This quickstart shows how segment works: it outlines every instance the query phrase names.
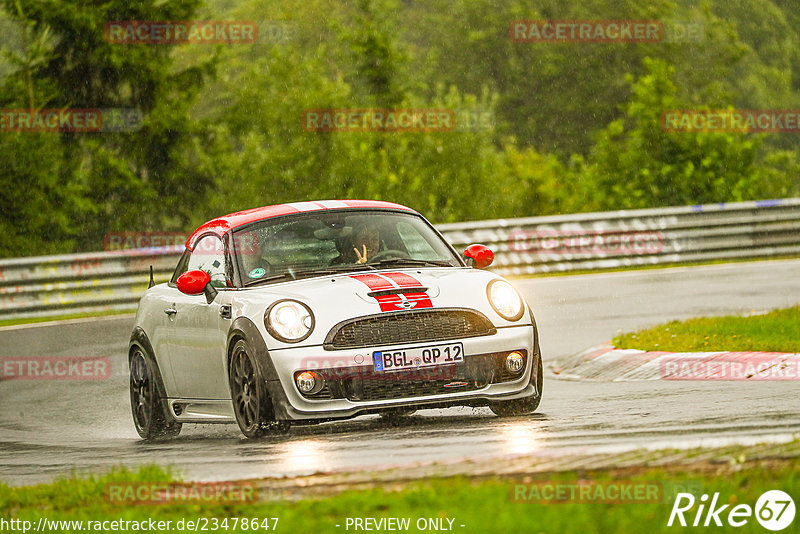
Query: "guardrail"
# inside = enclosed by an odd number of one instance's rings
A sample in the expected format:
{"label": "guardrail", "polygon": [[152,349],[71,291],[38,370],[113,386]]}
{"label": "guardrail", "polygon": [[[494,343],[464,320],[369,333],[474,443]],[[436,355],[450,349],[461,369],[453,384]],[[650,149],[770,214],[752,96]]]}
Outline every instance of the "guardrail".
{"label": "guardrail", "polygon": [[771,257],[800,254],[800,199],[773,200],[609,212],[495,220],[439,225],[439,229],[458,250],[471,243],[484,243],[494,250],[496,257],[492,269],[500,275],[509,275],[588,270],[684,262]]}
{"label": "guardrail", "polygon": [[[502,275],[514,275],[664,264],[669,263],[783,256],[800,254],[800,199],[777,200],[667,208],[493,220],[438,225],[439,230],[460,251],[473,242],[491,246],[497,256],[491,269]],[[134,309],[149,281],[149,266],[153,265],[157,281],[164,281],[171,275],[179,255],[174,248],[116,251],[0,260],[0,319],[46,316],[95,311]]]}

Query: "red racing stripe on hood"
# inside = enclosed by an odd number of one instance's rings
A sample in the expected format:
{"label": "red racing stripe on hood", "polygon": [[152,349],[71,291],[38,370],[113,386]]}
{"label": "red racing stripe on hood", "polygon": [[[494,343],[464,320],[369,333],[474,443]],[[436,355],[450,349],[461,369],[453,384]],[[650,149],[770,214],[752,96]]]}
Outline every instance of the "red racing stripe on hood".
{"label": "red racing stripe on hood", "polygon": [[381,311],[395,311],[413,309],[432,308],[433,305],[429,295],[423,291],[413,291],[412,288],[422,288],[420,282],[413,277],[402,273],[392,273],[368,274],[354,275],[350,277],[365,284],[373,291],[383,291],[387,290],[409,288],[409,291],[396,294],[374,296],[380,307]]}
{"label": "red racing stripe on hood", "polygon": [[422,287],[422,284],[418,280],[411,276],[404,273],[396,272],[389,272],[387,273],[381,273],[381,277],[382,276],[389,279],[393,282],[399,287],[403,288],[408,287]]}
{"label": "red racing stripe on hood", "polygon": [[352,278],[361,282],[368,286],[372,291],[380,291],[394,288],[393,284],[389,281],[375,274],[362,274],[360,275],[353,275]]}

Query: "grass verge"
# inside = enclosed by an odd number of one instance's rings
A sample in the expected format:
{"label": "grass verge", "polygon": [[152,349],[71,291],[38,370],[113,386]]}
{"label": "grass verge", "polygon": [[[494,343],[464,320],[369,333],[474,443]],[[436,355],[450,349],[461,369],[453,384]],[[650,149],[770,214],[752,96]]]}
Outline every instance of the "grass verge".
{"label": "grass verge", "polygon": [[[228,518],[228,531],[249,531],[253,529],[232,529],[233,518],[278,518],[277,532],[346,532],[347,518],[410,518],[410,532],[417,532],[416,520],[429,518],[442,520],[445,527],[452,518],[452,531],[491,533],[530,532],[596,534],[612,532],[672,532],[676,529],[667,525],[677,491],[691,491],[698,501],[685,515],[691,525],[698,508],[700,495],[718,492],[721,503],[754,505],[761,494],[767,490],[780,489],[797,499],[800,494],[800,458],[790,458],[737,464],[723,463],[667,468],[631,468],[594,472],[590,471],[536,474],[519,480],[504,478],[465,479],[449,478],[407,483],[392,489],[349,490],[328,497],[295,501],[261,501],[245,504],[216,503],[125,506],[109,499],[109,483],[162,483],[174,479],[171,474],[153,466],[136,471],[121,469],[100,477],[63,479],[51,484],[14,489],[0,484],[0,519],[22,519],[36,526],[41,516],[49,520],[94,521],[118,520],[139,521],[151,519],[155,521],[199,521],[198,532]],[[592,481],[611,497],[610,489],[635,482],[663,488],[656,499],[612,503],[570,499],[546,502],[539,500],[532,488],[544,485],[573,485],[579,481]],[[750,517],[746,526],[734,529],[738,532],[765,532],[754,517]],[[76,531],[76,524],[71,528],[49,524],[49,532]],[[260,520],[258,530],[266,530]]]}
{"label": "grass verge", "polygon": [[626,349],[636,349],[652,351],[684,352],[695,351],[756,351],[800,353],[800,305],[789,308],[772,311],[766,314],[746,317],[732,316],[695,318],[684,321],[674,321],[636,332],[620,335],[614,338],[612,342],[615,347]]}

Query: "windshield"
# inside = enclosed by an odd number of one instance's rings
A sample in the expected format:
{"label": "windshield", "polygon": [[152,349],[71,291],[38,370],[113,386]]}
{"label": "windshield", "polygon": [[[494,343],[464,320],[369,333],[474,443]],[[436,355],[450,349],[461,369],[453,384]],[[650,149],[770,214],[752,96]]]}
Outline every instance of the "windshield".
{"label": "windshield", "polygon": [[426,221],[416,215],[382,211],[362,211],[355,212],[337,211],[322,211],[271,219],[234,231],[235,256],[245,285],[282,281],[342,271],[366,270],[395,266],[462,266],[459,259]]}

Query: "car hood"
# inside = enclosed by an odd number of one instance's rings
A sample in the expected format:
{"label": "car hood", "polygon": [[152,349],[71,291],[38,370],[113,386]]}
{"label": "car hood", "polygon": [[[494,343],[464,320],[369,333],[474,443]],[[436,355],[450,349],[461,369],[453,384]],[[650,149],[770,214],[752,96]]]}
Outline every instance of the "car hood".
{"label": "car hood", "polygon": [[[497,326],[525,324],[526,318],[512,324],[499,316],[488,302],[486,287],[490,281],[501,277],[487,271],[467,268],[438,268],[389,269],[348,273],[286,282],[232,292],[232,314],[234,318],[241,316],[249,317],[262,332],[269,348],[274,349],[322,344],[329,331],[340,322],[357,317],[419,309],[444,308],[469,308],[481,312]],[[303,303],[313,311],[315,326],[311,335],[300,344],[286,344],[269,336],[264,325],[264,313],[269,306],[281,299],[294,299]]]}

